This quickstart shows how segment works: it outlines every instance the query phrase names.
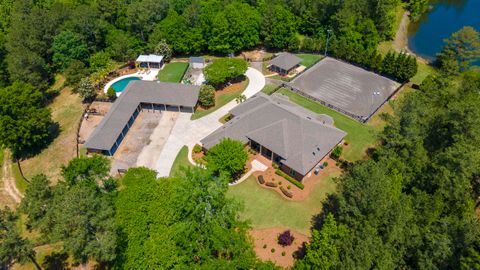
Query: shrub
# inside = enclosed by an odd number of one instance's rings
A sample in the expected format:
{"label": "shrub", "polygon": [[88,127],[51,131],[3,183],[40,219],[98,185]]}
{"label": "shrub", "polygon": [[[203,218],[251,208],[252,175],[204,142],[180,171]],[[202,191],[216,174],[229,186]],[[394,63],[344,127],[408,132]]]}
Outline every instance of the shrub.
{"label": "shrub", "polygon": [[284,178],[296,186],[303,190],[304,188],[304,187],[303,183],[300,182],[291,177],[279,169],[278,169],[274,172],[278,175]]}
{"label": "shrub", "polygon": [[203,85],[200,89],[199,95],[199,99],[198,99],[201,106],[206,108],[211,107],[215,105],[215,90],[212,86],[208,85]]}
{"label": "shrub", "polygon": [[106,94],[109,99],[112,100],[116,99],[117,95],[116,97],[116,93],[115,90],[111,87],[108,89]]}
{"label": "shrub", "polygon": [[332,159],[337,160],[339,159],[343,151],[343,150],[342,146],[336,146],[332,152],[330,156]]}
{"label": "shrub", "polygon": [[282,185],[282,181],[279,181],[279,185]]}
{"label": "shrub", "polygon": [[291,189],[291,185],[288,185],[287,188],[289,191]]}
{"label": "shrub", "polygon": [[323,165],[325,167],[327,167],[328,166],[328,162],[324,162]]}
{"label": "shrub", "polygon": [[349,145],[349,142],[348,141],[344,141],[344,145],[347,146]]}
{"label": "shrub", "polygon": [[282,187],[280,187],[280,189],[284,195],[288,197],[288,198],[292,198],[293,196],[293,194],[289,191]]}
{"label": "shrub", "polygon": [[263,247],[265,250],[267,248],[267,244],[264,244]]}
{"label": "shrub", "polygon": [[279,235],[278,240],[278,244],[285,247],[286,246],[290,246],[293,242],[295,238],[294,237],[291,233],[290,230],[287,230],[285,231]]}
{"label": "shrub", "polygon": [[196,144],[193,148],[193,150],[192,148],[193,153],[197,154],[201,152],[202,152],[203,149],[202,148],[199,144]]}
{"label": "shrub", "polygon": [[261,184],[264,184],[265,182],[265,181],[262,175],[261,174],[258,178],[258,182]]}
{"label": "shrub", "polygon": [[269,187],[276,187],[279,186],[275,183],[271,182],[266,182],[266,184],[265,185]]}
{"label": "shrub", "polygon": [[282,251],[281,255],[284,256],[286,255],[286,252],[284,251]]}
{"label": "shrub", "polygon": [[275,248],[272,248],[271,251],[271,253],[274,253],[275,252]]}
{"label": "shrub", "polygon": [[246,61],[242,59],[232,58],[222,58],[214,60],[212,64],[206,67],[204,71],[205,77],[209,84],[216,86],[223,84],[227,82],[232,79],[236,78],[242,75],[247,71],[248,65]]}

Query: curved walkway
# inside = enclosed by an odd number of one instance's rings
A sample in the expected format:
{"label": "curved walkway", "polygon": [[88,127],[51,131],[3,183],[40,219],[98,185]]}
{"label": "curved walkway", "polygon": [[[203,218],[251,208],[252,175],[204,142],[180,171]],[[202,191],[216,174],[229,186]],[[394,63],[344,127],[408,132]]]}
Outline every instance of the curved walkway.
{"label": "curved walkway", "polygon": [[[171,168],[177,155],[182,147],[186,145],[189,149],[189,155],[195,144],[218,128],[223,125],[219,121],[219,119],[226,114],[238,104],[233,100],[217,110],[197,120],[190,120],[191,114],[187,113],[182,113],[177,120],[169,137],[163,148],[158,160],[156,168],[159,177],[164,177],[169,176]],[[253,68],[249,68],[245,74],[249,79],[249,85],[242,94],[248,98],[256,94],[262,90],[265,85],[265,78],[261,72]]]}
{"label": "curved walkway", "polygon": [[2,173],[4,185],[4,189],[7,194],[11,197],[16,204],[20,203],[23,197],[24,197],[22,193],[18,190],[12,170],[12,164],[10,155],[6,150],[5,152],[4,161],[2,169]]}

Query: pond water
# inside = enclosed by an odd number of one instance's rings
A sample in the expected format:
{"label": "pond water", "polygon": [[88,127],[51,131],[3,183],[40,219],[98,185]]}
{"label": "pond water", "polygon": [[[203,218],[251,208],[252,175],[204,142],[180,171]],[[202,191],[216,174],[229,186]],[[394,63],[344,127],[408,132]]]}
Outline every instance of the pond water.
{"label": "pond water", "polygon": [[409,49],[426,59],[431,60],[435,57],[436,53],[440,52],[443,45],[443,39],[447,38],[453,33],[459,30],[464,26],[471,26],[480,32],[480,0],[437,0],[432,5],[432,9],[417,22],[410,24],[409,33]]}

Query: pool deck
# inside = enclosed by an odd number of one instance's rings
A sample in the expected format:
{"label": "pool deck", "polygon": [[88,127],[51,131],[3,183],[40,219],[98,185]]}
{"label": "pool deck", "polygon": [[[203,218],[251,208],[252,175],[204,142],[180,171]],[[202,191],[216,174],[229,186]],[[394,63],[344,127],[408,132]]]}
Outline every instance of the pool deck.
{"label": "pool deck", "polygon": [[[138,77],[142,80],[148,81],[152,81],[156,80],[156,78],[160,69],[150,69],[150,73],[148,74],[147,74],[143,71],[139,71],[135,73],[122,76],[119,77],[112,80],[106,84],[104,88],[104,92],[107,93],[108,89],[115,83],[123,79],[133,77]],[[120,96],[121,92],[116,92],[117,97]]]}

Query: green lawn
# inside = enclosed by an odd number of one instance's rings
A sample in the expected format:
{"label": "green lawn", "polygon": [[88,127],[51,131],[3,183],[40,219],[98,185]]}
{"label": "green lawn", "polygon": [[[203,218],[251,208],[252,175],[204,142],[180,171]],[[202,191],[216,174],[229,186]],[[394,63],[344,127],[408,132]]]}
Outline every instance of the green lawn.
{"label": "green lawn", "polygon": [[170,172],[170,176],[174,176],[175,175],[179,172],[182,167],[193,167],[193,165],[189,162],[188,157],[188,148],[187,146],[183,146],[177,155],[177,156],[172,167]]}
{"label": "green lawn", "polygon": [[419,60],[418,63],[418,70],[416,75],[412,78],[411,79],[412,82],[416,84],[421,84],[422,82],[428,75],[435,74],[436,72],[435,68],[432,66]]}
{"label": "green lawn", "polygon": [[277,90],[277,86],[272,84],[266,84],[262,90],[260,91],[267,95],[271,95],[275,90],[276,88]]}
{"label": "green lawn", "polygon": [[339,175],[333,175],[328,178],[326,178],[315,186],[306,200],[299,202],[288,201],[284,199],[276,192],[260,187],[253,176],[240,184],[229,188],[227,195],[244,203],[244,208],[241,214],[241,218],[250,221],[252,226],[257,229],[276,227],[286,227],[300,232],[306,234],[310,232],[312,216],[318,214],[322,209],[322,202],[327,195],[335,192],[335,185],[333,178]]}
{"label": "green lawn", "polygon": [[335,126],[348,133],[345,139],[350,144],[344,152],[343,156],[346,160],[355,161],[364,158],[366,149],[376,143],[377,139],[377,135],[381,128],[365,124],[363,124],[344,115],[336,111],[326,107],[316,102],[299,95],[287,89],[283,88],[276,92],[280,93],[289,97],[291,101],[300,105],[314,112],[321,114],[326,114],[332,117],[335,122]]}
{"label": "green lawn", "polygon": [[236,91],[227,93],[221,95],[216,99],[215,106],[212,107],[206,110],[196,110],[194,114],[192,114],[191,119],[192,120],[198,119],[203,117],[215,111],[236,98],[241,95],[242,92],[248,87],[249,83],[248,77],[243,86]]}
{"label": "green lawn", "polygon": [[188,63],[184,62],[174,62],[172,63],[166,64],[163,69],[159,71],[158,76],[157,76],[160,81],[165,82],[180,82],[182,79],[189,65]]}
{"label": "green lawn", "polygon": [[302,65],[308,68],[312,66],[324,57],[322,55],[314,54],[297,54],[295,55],[302,59],[301,65]]}

